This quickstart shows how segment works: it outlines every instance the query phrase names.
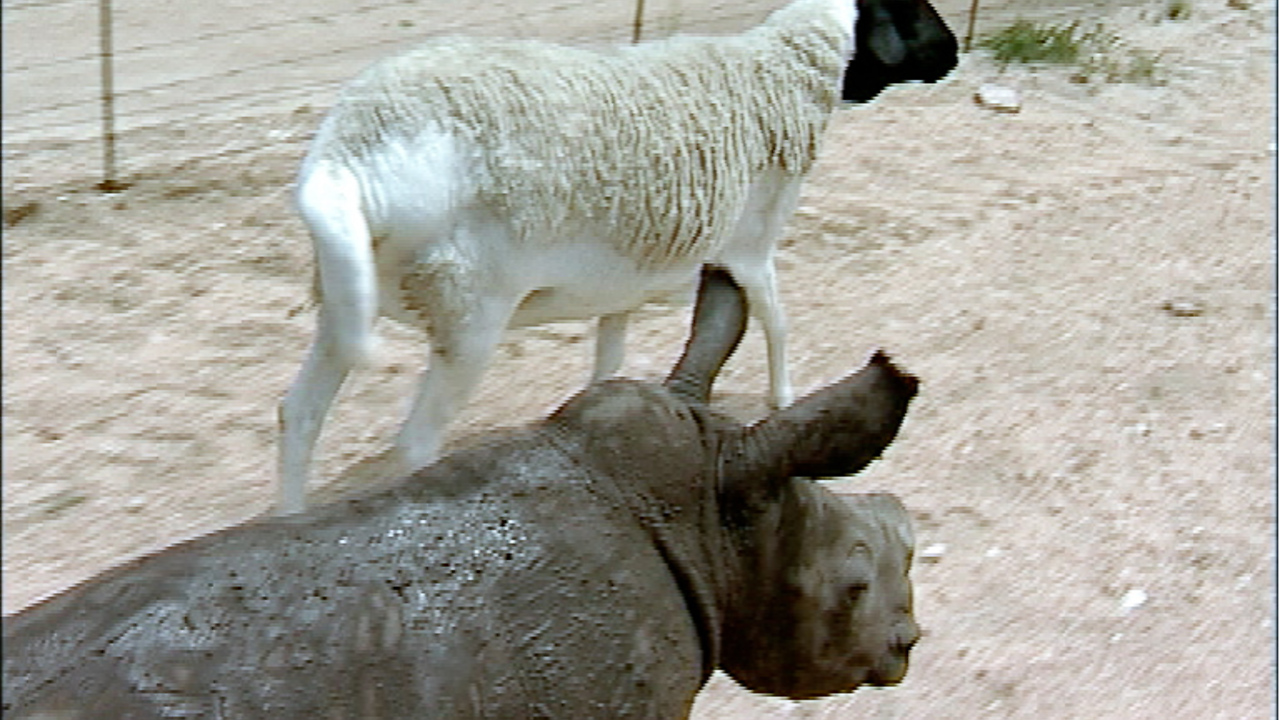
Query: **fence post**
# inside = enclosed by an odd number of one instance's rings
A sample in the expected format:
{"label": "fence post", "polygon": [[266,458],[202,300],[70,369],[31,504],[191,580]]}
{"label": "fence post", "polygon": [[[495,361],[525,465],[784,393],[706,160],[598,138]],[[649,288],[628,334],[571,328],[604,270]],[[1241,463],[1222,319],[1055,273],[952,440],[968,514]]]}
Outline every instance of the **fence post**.
{"label": "fence post", "polygon": [[972,0],[969,16],[968,26],[964,42],[963,52],[968,53],[971,49],[972,41],[977,13],[979,4],[979,0]]}
{"label": "fence post", "polygon": [[637,0],[635,13],[633,23],[633,30],[632,43],[635,44],[639,42],[641,38],[644,8],[644,0]]}
{"label": "fence post", "polygon": [[111,0],[99,0],[100,50],[103,147],[103,179],[97,188],[104,192],[114,192],[124,188],[116,178],[115,125],[113,78],[113,48]]}

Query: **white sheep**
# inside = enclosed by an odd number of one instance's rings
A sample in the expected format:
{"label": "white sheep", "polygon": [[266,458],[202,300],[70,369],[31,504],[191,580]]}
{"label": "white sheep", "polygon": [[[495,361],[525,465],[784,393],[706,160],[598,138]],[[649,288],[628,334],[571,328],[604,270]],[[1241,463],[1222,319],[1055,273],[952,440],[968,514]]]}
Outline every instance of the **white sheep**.
{"label": "white sheep", "polygon": [[302,511],[310,457],[328,409],[350,369],[370,356],[379,314],[425,329],[431,337],[431,358],[395,447],[399,464],[406,473],[435,459],[447,425],[477,385],[506,328],[599,317],[594,380],[615,373],[622,362],[627,314],[642,304],[691,286],[702,263],[722,264],[743,287],[767,341],[771,404],[784,407],[793,400],[785,357],[785,321],[775,283],[773,251],[815,158],[831,112],[840,103],[845,69],[859,78],[855,100],[867,100],[893,81],[939,79],[955,65],[955,39],[927,2],[913,0],[827,0],[797,0],[745,34],[723,37],[681,37],[599,52],[529,41],[443,38],[374,65],[349,84],[317,133],[297,181],[297,203],[314,241],[318,330],[304,366],[280,405],[280,512]]}

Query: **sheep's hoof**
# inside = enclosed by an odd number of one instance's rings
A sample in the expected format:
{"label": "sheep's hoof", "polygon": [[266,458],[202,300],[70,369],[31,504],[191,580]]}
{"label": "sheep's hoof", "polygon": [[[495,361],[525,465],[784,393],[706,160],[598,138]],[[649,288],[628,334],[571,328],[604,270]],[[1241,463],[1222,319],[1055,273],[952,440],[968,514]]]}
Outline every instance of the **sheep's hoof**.
{"label": "sheep's hoof", "polygon": [[771,410],[780,410],[790,406],[794,401],[794,393],[789,389],[773,393],[767,402]]}

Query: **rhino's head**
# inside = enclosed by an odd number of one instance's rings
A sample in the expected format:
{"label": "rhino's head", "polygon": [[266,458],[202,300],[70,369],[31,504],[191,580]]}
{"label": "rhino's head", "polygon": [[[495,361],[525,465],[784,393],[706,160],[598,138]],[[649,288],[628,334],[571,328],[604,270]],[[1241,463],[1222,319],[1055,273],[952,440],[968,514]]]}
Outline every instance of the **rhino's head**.
{"label": "rhino's head", "polygon": [[915,544],[909,517],[897,498],[888,494],[837,496],[814,479],[854,474],[879,455],[894,437],[918,384],[878,352],[861,371],[821,390],[743,430],[724,446],[722,461],[722,506],[742,573],[726,607],[721,660],[723,668],[749,689],[801,700],[851,690],[863,684],[882,685],[898,683],[906,673],[909,652],[920,635],[912,614],[912,590],[908,574]]}
{"label": "rhino's head", "polygon": [[910,651],[920,635],[912,613],[912,591],[909,574],[914,542],[906,511],[895,497],[883,494],[840,497],[797,482],[774,507],[761,514],[742,540],[750,571],[729,609],[723,638],[721,664],[734,678],[752,690],[801,700],[852,690],[863,684],[886,685],[898,683],[906,673]]}
{"label": "rhino's head", "polygon": [[[850,691],[862,684],[893,684],[902,679],[918,630],[912,616],[912,591],[908,575],[914,543],[907,512],[893,495],[835,495],[815,479],[853,474],[879,456],[895,436],[918,384],[915,378],[898,370],[883,353],[876,353],[861,370],[745,427],[706,409],[713,379],[740,339],[746,324],[746,297],[725,271],[704,269],[691,336],[682,358],[664,385],[613,380],[583,394],[561,410],[558,421],[572,424],[574,437],[587,437],[593,465],[624,487],[644,487],[651,500],[640,510],[658,518],[664,551],[679,574],[691,607],[702,608],[703,642],[719,648],[719,664],[751,690],[799,699]],[[692,500],[692,486],[712,488],[712,501]],[[681,540],[679,526],[697,524],[701,537]],[[719,547],[722,557],[697,567],[708,546]]]}

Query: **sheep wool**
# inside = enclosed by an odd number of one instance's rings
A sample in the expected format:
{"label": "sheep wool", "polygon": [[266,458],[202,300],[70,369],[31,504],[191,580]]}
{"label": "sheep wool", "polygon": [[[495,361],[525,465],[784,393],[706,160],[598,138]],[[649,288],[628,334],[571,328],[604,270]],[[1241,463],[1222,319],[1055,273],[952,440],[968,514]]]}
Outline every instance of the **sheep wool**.
{"label": "sheep wool", "polygon": [[681,37],[607,50],[588,50],[532,41],[444,38],[376,64],[352,81],[320,131],[329,141],[316,143],[318,161],[336,161],[358,173],[383,151],[429,132],[451,134],[475,166],[468,169],[476,203],[506,217],[514,238],[526,243],[607,229],[607,240],[646,269],[661,268],[692,257],[709,257],[726,242],[745,205],[753,180],[766,168],[779,168],[789,175],[804,176],[816,158],[830,114],[839,101],[839,82],[852,45],[852,23],[839,19],[832,0],[797,0],[745,34],[722,37]]}

